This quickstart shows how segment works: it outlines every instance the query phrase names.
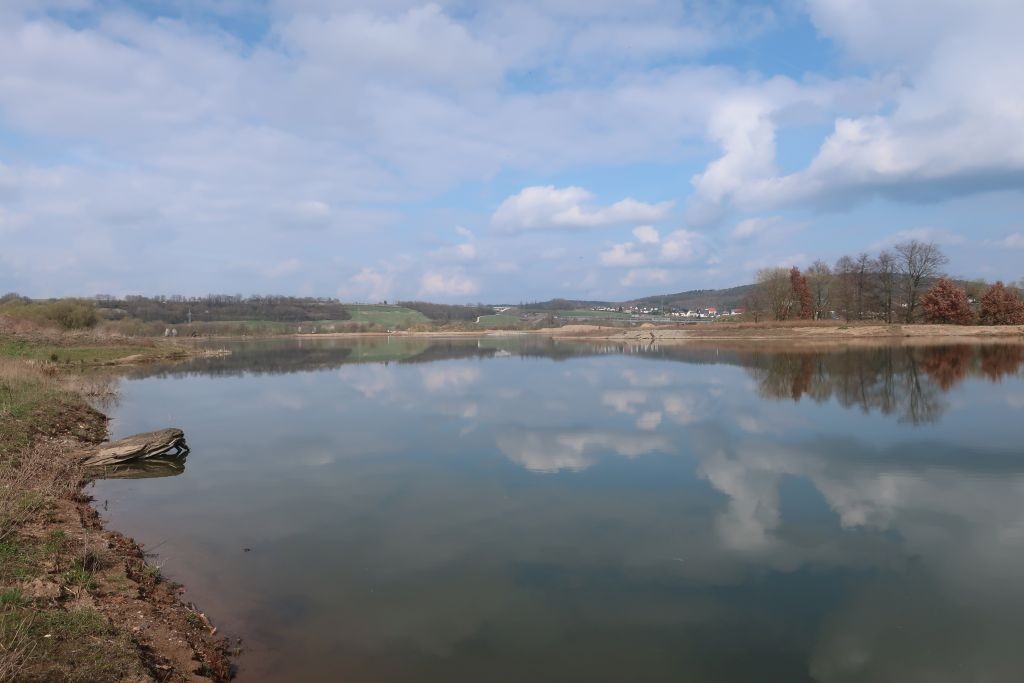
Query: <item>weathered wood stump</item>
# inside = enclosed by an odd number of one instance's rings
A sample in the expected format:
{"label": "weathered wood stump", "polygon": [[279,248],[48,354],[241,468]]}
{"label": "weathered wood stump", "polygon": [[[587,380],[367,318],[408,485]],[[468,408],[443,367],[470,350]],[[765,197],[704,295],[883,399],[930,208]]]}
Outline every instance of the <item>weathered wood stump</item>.
{"label": "weathered wood stump", "polygon": [[82,452],[83,464],[89,467],[99,467],[119,464],[147,458],[169,455],[186,455],[189,451],[182,429],[169,428],[152,432],[139,434],[115,441],[102,444]]}

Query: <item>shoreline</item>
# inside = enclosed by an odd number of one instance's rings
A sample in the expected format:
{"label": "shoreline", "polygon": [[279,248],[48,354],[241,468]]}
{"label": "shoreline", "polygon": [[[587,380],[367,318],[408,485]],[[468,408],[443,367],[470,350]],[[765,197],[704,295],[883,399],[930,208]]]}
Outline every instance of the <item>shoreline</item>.
{"label": "shoreline", "polygon": [[977,325],[901,324],[830,323],[808,324],[769,323],[738,323],[644,324],[631,326],[568,324],[564,326],[523,330],[492,329],[470,330],[399,330],[392,332],[342,332],[242,335],[221,335],[186,338],[177,342],[193,343],[200,341],[253,341],[265,339],[347,339],[400,337],[405,338],[479,338],[536,336],[566,339],[629,341],[746,340],[826,340],[881,339],[889,340],[908,339],[972,339],[997,338],[1001,339],[1024,338],[1024,325],[988,326]]}
{"label": "shoreline", "polygon": [[584,326],[572,326],[572,330],[554,331],[553,336],[566,339],[668,343],[694,341],[759,341],[852,342],[875,341],[894,343],[910,340],[926,343],[1001,341],[1024,340],[1024,325],[1010,326],[970,326],[917,324],[869,325],[860,324],[844,325],[793,325],[737,324],[733,327],[721,326],[698,328],[643,327],[624,331],[607,328],[584,329]]}
{"label": "shoreline", "polygon": [[[81,451],[109,438],[109,418],[90,404],[87,396],[110,396],[109,390],[93,394],[76,370],[180,360],[210,353],[176,344],[158,343],[139,352],[136,346],[108,344],[73,346],[80,339],[64,339],[67,350],[103,349],[89,361],[60,363],[23,356],[0,357],[0,391],[9,392],[13,404],[20,399],[37,399],[23,414],[8,409],[0,415],[4,437],[13,435],[14,448],[0,444],[0,465],[9,484],[0,488],[0,642],[0,679],[162,681],[229,681],[234,675],[232,656],[239,653],[200,610],[182,599],[183,586],[161,575],[159,566],[150,562],[144,545],[116,530],[108,528],[87,488],[95,478],[79,464]],[[25,498],[40,501],[19,516],[12,515]],[[30,352],[39,339],[24,340]],[[37,347],[48,355],[49,345]]]}

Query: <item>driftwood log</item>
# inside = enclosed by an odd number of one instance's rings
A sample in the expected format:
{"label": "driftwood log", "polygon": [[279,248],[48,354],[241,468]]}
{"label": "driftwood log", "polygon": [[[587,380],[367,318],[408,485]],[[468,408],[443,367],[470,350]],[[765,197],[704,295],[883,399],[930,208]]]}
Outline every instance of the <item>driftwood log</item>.
{"label": "driftwood log", "polygon": [[120,464],[148,458],[171,455],[186,455],[189,451],[182,429],[169,428],[161,430],[139,434],[115,441],[104,443],[83,452],[83,464],[88,467],[100,467]]}

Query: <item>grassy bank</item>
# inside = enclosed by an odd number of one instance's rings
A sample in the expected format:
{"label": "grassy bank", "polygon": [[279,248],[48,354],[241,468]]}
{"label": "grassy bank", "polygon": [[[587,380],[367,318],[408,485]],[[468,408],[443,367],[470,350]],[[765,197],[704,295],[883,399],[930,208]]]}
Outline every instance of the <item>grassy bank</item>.
{"label": "grassy bank", "polygon": [[104,528],[81,490],[86,475],[74,455],[85,445],[102,440],[106,433],[106,417],[88,405],[85,395],[110,393],[110,379],[76,370],[131,358],[167,357],[167,349],[109,344],[75,347],[72,340],[47,340],[0,337],[0,680],[39,681],[186,681],[200,675],[220,681],[230,676],[226,644],[213,635],[204,617],[179,601],[177,586],[162,579],[136,543]]}

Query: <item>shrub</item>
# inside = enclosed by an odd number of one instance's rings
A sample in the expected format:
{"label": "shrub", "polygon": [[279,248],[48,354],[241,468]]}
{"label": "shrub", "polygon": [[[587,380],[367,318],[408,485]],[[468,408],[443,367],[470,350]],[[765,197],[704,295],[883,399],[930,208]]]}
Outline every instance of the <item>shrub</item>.
{"label": "shrub", "polygon": [[997,282],[981,296],[981,306],[980,319],[983,324],[990,325],[1009,325],[1024,324],[1024,304],[1015,291],[1004,286],[1003,282]]}
{"label": "shrub", "polygon": [[90,304],[76,300],[60,300],[47,305],[46,317],[65,329],[81,329],[90,328],[96,325],[98,318],[95,308]]}
{"label": "shrub", "polygon": [[969,324],[974,321],[974,315],[965,290],[947,278],[940,278],[925,294],[920,301],[927,321],[932,323]]}

